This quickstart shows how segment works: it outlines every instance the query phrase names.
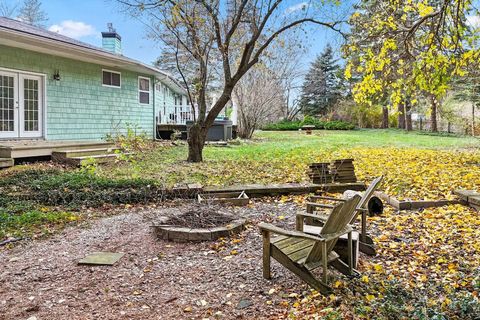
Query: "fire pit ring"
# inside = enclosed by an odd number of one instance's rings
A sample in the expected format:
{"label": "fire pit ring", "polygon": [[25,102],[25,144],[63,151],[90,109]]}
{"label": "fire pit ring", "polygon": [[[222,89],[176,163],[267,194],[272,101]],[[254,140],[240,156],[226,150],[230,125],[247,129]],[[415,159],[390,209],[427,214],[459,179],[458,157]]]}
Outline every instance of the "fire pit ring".
{"label": "fire pit ring", "polygon": [[165,216],[158,219],[156,224],[152,226],[156,235],[159,239],[178,242],[188,242],[213,241],[223,237],[228,237],[239,233],[244,230],[247,222],[246,218],[236,218],[229,221],[223,225],[212,227],[202,227],[204,228],[197,227],[193,228],[184,226],[174,225],[172,223],[172,217]]}

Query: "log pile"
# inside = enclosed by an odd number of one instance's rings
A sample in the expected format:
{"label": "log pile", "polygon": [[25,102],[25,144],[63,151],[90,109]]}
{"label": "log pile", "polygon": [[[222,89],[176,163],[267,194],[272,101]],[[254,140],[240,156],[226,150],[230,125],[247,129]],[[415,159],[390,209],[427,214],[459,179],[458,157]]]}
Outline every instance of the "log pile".
{"label": "log pile", "polygon": [[339,183],[353,183],[358,182],[354,170],[353,159],[339,159],[333,161],[329,163],[325,162],[321,163],[312,163],[309,167],[308,174],[313,184],[320,184],[336,182]]}

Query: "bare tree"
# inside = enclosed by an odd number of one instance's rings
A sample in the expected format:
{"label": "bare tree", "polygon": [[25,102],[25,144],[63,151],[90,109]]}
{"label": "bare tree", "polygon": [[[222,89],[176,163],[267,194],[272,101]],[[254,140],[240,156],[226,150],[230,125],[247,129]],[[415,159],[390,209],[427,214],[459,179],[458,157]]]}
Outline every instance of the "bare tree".
{"label": "bare tree", "polygon": [[0,16],[4,17],[8,17],[10,18],[14,17],[18,7],[18,5],[16,4],[9,5],[6,0],[0,0]]}
{"label": "bare tree", "polygon": [[43,11],[41,7],[42,3],[38,0],[24,0],[22,7],[20,9],[19,19],[24,22],[28,23],[35,26],[44,27],[46,22],[49,20],[47,15],[45,11]]}
{"label": "bare tree", "polygon": [[[281,34],[289,30],[310,23],[320,25],[340,32],[338,21],[330,22],[319,20],[324,1],[315,1],[292,7],[290,2],[283,0],[262,1],[250,0],[231,0],[227,1],[213,0],[160,0],[156,1],[124,0],[116,0],[132,10],[134,15],[147,17],[155,27],[176,37],[182,50],[186,52],[195,60],[197,67],[197,80],[195,84],[198,94],[197,102],[198,108],[198,116],[190,129],[188,137],[189,150],[188,161],[199,162],[203,160],[203,149],[208,131],[217,116],[230,100],[235,86],[246,73],[261,60],[267,50]],[[213,64],[221,65],[221,78],[223,82],[218,99],[207,114],[207,91],[208,73]]]}
{"label": "bare tree", "polygon": [[295,99],[291,99],[292,91],[299,88],[296,82],[303,75],[300,64],[302,55],[305,51],[299,37],[290,32],[281,37],[276,45],[271,46],[267,51],[263,59],[249,71],[237,84],[234,89],[232,98],[238,107],[239,122],[238,123],[239,136],[243,138],[251,138],[255,130],[267,123],[279,120],[295,113],[289,109],[292,105],[295,106]]}
{"label": "bare tree", "polygon": [[285,103],[285,92],[280,79],[277,78],[275,72],[265,67],[259,67],[255,66],[237,83],[233,92],[233,99],[238,105],[238,135],[242,138],[250,139],[257,128],[264,124],[281,118],[283,106]]}

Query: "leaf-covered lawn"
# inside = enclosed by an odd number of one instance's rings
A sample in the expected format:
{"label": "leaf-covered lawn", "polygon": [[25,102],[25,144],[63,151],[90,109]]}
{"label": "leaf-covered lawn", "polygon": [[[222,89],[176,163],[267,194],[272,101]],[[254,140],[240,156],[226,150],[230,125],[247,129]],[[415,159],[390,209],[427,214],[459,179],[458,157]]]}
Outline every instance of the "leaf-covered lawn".
{"label": "leaf-covered lawn", "polygon": [[228,185],[248,183],[274,183],[308,181],[306,171],[309,163],[324,161],[340,158],[354,158],[358,179],[368,181],[381,174],[385,175],[387,192],[400,198],[429,199],[448,198],[453,188],[475,188],[480,186],[480,140],[473,138],[422,134],[391,130],[357,130],[353,131],[317,131],[310,137],[301,132],[262,132],[257,134],[255,140],[226,148],[205,147],[205,162],[197,164],[185,163],[187,147],[165,147],[154,149],[141,155],[135,162],[104,169],[100,174],[111,177],[135,177],[152,178],[167,185],[199,182],[205,185]]}

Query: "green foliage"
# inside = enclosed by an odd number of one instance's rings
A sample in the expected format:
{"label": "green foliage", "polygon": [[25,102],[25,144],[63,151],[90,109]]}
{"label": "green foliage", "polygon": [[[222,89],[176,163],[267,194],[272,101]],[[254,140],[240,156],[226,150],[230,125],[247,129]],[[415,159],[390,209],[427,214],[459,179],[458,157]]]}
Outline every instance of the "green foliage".
{"label": "green foliage", "polygon": [[111,142],[118,146],[127,151],[139,151],[145,149],[148,145],[151,140],[145,132],[140,129],[138,124],[133,124],[127,123],[125,133],[119,132],[113,135],[107,135],[106,140]]}
{"label": "green foliage", "polygon": [[296,120],[296,121],[283,120],[279,122],[267,125],[262,129],[269,131],[288,131],[301,130],[302,126],[307,125],[314,125],[315,129],[334,130],[351,130],[356,129],[354,125],[350,123],[342,121],[323,121],[307,115],[303,121]]}
{"label": "green foliage", "polygon": [[69,222],[76,221],[78,218],[77,214],[61,211],[39,210],[21,211],[17,214],[13,214],[9,212],[4,211],[0,207],[0,239],[8,237],[21,237],[30,236],[41,231],[42,234],[49,234],[53,225],[57,228],[61,225]]}
{"label": "green foliage", "polygon": [[300,107],[305,114],[317,116],[320,115],[326,115],[335,105],[342,95],[345,90],[343,84],[341,72],[336,60],[334,58],[332,47],[328,44],[324,51],[320,54],[312,64],[305,78],[302,88],[302,93],[300,103]]}

